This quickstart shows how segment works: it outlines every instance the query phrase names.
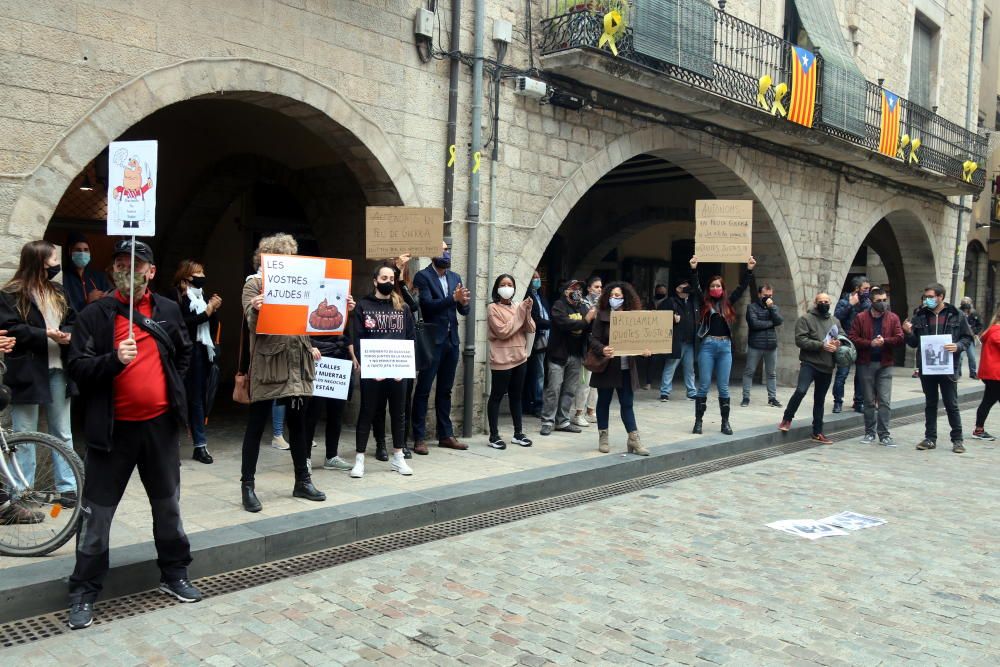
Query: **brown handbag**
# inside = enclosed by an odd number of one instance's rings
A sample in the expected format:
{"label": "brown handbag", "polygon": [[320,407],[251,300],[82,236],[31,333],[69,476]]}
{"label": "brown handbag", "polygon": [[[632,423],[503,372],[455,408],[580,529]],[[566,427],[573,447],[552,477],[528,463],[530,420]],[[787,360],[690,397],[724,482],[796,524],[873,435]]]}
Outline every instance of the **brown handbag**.
{"label": "brown handbag", "polygon": [[248,328],[246,319],[244,316],[241,329],[237,370],[234,381],[233,400],[235,403],[247,405],[251,403],[250,395],[249,376],[249,363],[245,370],[243,364],[244,336],[247,332]]}
{"label": "brown handbag", "polygon": [[606,369],[610,360],[610,358],[598,355],[588,346],[584,356],[583,365],[585,369],[594,373],[603,373]]}

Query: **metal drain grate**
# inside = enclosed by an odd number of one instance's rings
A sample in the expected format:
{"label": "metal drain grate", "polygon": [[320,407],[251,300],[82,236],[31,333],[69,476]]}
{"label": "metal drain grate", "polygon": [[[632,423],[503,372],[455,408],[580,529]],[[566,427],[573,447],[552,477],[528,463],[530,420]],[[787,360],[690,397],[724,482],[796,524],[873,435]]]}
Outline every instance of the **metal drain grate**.
{"label": "metal drain grate", "polygon": [[[362,540],[353,543],[199,579],[196,583],[206,596],[219,596],[393,551],[501,525],[609,498],[813,448],[819,445],[807,439],[631,479],[457,519]],[[0,648],[21,645],[68,633],[65,612],[56,612],[0,625]],[[95,625],[140,615],[174,605],[174,598],[154,590],[105,601],[99,604]],[[865,431],[862,426],[834,433],[840,441],[861,437]],[[921,413],[892,421],[898,426],[922,422],[924,418]],[[960,405],[972,404],[976,401],[960,401]]]}

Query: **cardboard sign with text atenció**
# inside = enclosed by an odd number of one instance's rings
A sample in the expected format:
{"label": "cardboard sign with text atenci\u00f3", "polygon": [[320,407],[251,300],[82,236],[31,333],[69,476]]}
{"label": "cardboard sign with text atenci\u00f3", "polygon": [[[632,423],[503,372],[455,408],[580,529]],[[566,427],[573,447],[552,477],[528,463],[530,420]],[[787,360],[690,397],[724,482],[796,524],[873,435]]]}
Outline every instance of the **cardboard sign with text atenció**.
{"label": "cardboard sign with text atenci\u00f3", "polygon": [[752,254],[752,226],[753,204],[752,200],[696,200],[696,211],[695,254],[700,262],[745,263]]}
{"label": "cardboard sign with text atenci\u00f3", "polygon": [[671,353],[673,346],[673,328],[674,320],[672,311],[612,311],[609,341],[609,346],[614,348],[616,356],[629,355],[641,355],[647,350],[654,354]]}
{"label": "cardboard sign with text atenci\u00f3", "polygon": [[439,208],[393,207],[366,207],[366,259],[378,259],[396,257],[408,253],[415,257],[433,257],[440,254],[443,237],[443,210]]}
{"label": "cardboard sign with text atenci\u00f3", "polygon": [[261,255],[261,268],[263,279],[264,304],[258,314],[256,333],[275,335],[339,335],[343,333],[347,320],[347,298],[350,293],[352,264],[350,260],[288,255],[266,255]]}
{"label": "cardboard sign with text atenci\u00f3", "polygon": [[157,183],[157,160],[158,142],[154,140],[111,142],[109,150],[107,206],[107,235],[112,236],[155,236],[155,214]]}
{"label": "cardboard sign with text atenci\u00f3", "polygon": [[416,374],[415,369],[414,340],[381,339],[360,339],[360,353],[361,379],[396,379],[415,378]]}
{"label": "cardboard sign with text atenci\u00f3", "polygon": [[353,361],[326,357],[322,357],[316,364],[316,372],[313,384],[313,396],[320,397],[347,400],[353,371]]}

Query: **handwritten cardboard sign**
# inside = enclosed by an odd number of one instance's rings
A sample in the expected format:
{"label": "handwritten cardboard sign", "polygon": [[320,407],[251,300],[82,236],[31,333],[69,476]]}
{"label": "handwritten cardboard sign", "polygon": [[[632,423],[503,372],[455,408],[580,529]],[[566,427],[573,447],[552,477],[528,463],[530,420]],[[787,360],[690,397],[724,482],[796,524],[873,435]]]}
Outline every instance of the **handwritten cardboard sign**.
{"label": "handwritten cardboard sign", "polygon": [[752,216],[753,202],[749,200],[696,200],[696,212],[695,253],[700,262],[745,263],[752,254],[751,244],[752,238]]}
{"label": "handwritten cardboard sign", "polygon": [[350,284],[352,265],[350,260],[288,255],[273,255],[265,254],[261,256],[264,303],[258,315],[256,333],[276,335],[339,335],[343,333],[347,320],[347,297],[350,293]]}
{"label": "handwritten cardboard sign", "polygon": [[443,210],[438,208],[395,207],[366,207],[366,259],[379,259],[395,257],[408,253],[415,257],[433,257],[440,254],[443,237]]}
{"label": "handwritten cardboard sign", "polygon": [[653,353],[671,353],[673,346],[673,328],[674,320],[672,311],[612,311],[609,344],[615,350],[616,356],[643,354],[646,349]]}

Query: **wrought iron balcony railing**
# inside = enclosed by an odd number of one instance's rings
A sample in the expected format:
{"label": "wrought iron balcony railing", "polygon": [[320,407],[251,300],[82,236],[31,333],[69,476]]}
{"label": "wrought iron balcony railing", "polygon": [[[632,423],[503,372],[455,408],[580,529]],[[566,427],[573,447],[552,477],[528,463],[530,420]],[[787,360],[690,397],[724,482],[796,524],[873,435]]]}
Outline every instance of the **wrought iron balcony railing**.
{"label": "wrought iron balcony railing", "polygon": [[[766,113],[758,104],[759,81],[767,75],[775,82],[792,80],[791,44],[778,36],[712,7],[714,26],[711,76],[645,55],[636,51],[634,30],[628,23],[616,37],[617,57],[607,48],[598,46],[605,29],[603,17],[612,3],[607,0],[546,0],[541,25],[540,51],[544,56],[572,49],[592,50],[610,59],[617,58]],[[970,185],[981,189],[985,181],[987,138],[964,128],[904,98],[900,98],[900,137],[920,140],[916,161],[909,160],[909,148],[904,145],[900,163],[904,168],[925,169],[959,180],[965,180],[967,161],[975,161],[979,168],[971,174]],[[823,54],[817,49],[815,65],[818,69],[813,129],[875,152],[879,151],[882,114],[882,86],[866,80],[864,95],[864,134],[856,134],[824,122],[822,106],[824,78]],[[774,87],[765,93],[768,106],[774,103]],[[630,0],[627,8],[634,11],[644,0]]]}

